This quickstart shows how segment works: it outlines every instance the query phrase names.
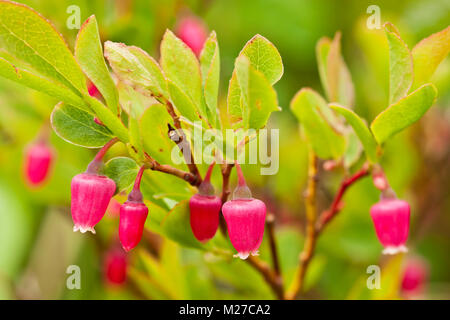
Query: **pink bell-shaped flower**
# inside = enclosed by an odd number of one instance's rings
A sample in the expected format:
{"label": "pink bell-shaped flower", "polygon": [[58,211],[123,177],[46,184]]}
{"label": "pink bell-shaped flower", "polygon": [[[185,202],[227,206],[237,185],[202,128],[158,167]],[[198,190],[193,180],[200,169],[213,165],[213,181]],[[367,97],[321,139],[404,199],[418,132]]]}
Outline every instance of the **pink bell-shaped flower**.
{"label": "pink bell-shaped flower", "polygon": [[410,218],[410,205],[405,201],[394,198],[384,198],[370,208],[370,212],[375,228],[376,233],[379,240],[384,247],[383,254],[395,254],[401,252],[408,252],[405,244],[408,238]]}
{"label": "pink bell-shaped flower", "polygon": [[222,211],[227,224],[230,240],[233,246],[238,252],[237,256],[245,260],[250,254],[254,255],[258,255],[258,250],[261,244],[263,238],[266,214],[266,205],[260,200],[252,198],[251,192],[247,186],[241,168],[236,161],[236,168],[238,176],[238,185],[233,194],[233,198],[225,203],[222,208]]}
{"label": "pink bell-shaped flower", "polygon": [[114,285],[122,285],[126,281],[127,271],[127,257],[125,253],[121,250],[118,247],[107,252],[104,262],[104,274],[106,279],[109,284]]}
{"label": "pink bell-shaped flower", "polygon": [[192,16],[186,16],[180,21],[176,30],[177,35],[182,41],[188,45],[197,56],[199,55],[208,36],[207,29],[205,25],[199,18]]}
{"label": "pink bell-shaped flower", "polygon": [[94,227],[103,217],[110,201],[115,192],[116,188],[115,182],[111,179],[98,173],[103,164],[103,157],[106,152],[118,139],[113,139],[104,146],[89,165],[85,173],[79,174],[72,179],[71,186],[71,211],[74,224],[73,230],[84,233],[88,231],[95,233]]}
{"label": "pink bell-shaped flower", "polygon": [[428,277],[428,264],[422,259],[418,257],[414,257],[407,260],[404,268],[402,281],[401,286],[401,290],[404,297],[410,299],[415,299],[422,298],[426,288],[426,284]]}
{"label": "pink bell-shaped flower", "polygon": [[40,141],[29,146],[26,150],[24,167],[26,180],[31,187],[36,187],[40,185],[45,182],[48,177],[49,173],[54,157],[54,153],[52,149],[44,141]]}
{"label": "pink bell-shaped flower", "polygon": [[220,198],[214,195],[214,189],[210,182],[211,174],[215,164],[214,161],[209,167],[206,175],[199,188],[199,192],[191,197],[189,202],[190,212],[190,223],[193,233],[197,240],[204,243],[214,237],[218,228],[220,211],[222,204]]}
{"label": "pink bell-shaped flower", "polygon": [[120,207],[119,236],[122,246],[127,252],[137,246],[141,239],[148,214],[148,209],[143,202],[142,194],[140,191],[140,183],[145,166],[142,166],[137,175],[133,189],[128,196],[128,200]]}

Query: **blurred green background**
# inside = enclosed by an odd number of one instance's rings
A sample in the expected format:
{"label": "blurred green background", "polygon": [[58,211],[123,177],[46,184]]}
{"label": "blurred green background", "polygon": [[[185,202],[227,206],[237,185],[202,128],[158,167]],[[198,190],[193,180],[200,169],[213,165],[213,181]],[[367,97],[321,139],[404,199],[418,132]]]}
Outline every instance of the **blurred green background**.
{"label": "blurred green background", "polygon": [[[260,176],[258,166],[243,166],[256,197],[263,198],[276,217],[278,244],[286,287],[292,279],[303,240],[304,220],[303,190],[305,186],[307,149],[299,134],[297,122],[289,110],[289,101],[300,88],[308,86],[322,93],[315,57],[315,44],[322,35],[332,37],[337,30],[342,30],[342,53],[352,75],[356,91],[356,112],[370,122],[388,103],[388,64],[387,45],[382,30],[370,30],[366,27],[367,7],[375,4],[381,8],[381,22],[389,21],[395,24],[410,48],[423,38],[448,26],[450,19],[450,0],[369,1],[289,0],[123,0],[119,1],[31,0],[22,1],[50,20],[72,48],[78,30],[69,30],[66,26],[68,6],[75,4],[81,8],[81,22],[94,13],[99,24],[102,41],[111,40],[139,46],[158,59],[160,41],[166,28],[173,29],[180,17],[189,12],[201,17],[210,29],[217,32],[221,53],[221,107],[226,108],[226,91],[236,56],[247,41],[257,32],[272,41],[279,50],[285,67],[284,76],[276,85],[282,112],[273,113],[269,126],[280,129],[280,170],[276,176]],[[39,190],[28,190],[22,178],[22,160],[24,147],[34,139],[43,123],[47,122],[55,101],[47,97],[0,78],[0,299],[98,299],[117,298],[234,299],[273,298],[272,293],[259,274],[241,261],[224,259],[192,249],[186,249],[149,233],[146,243],[130,255],[131,265],[126,286],[114,287],[105,283],[103,272],[104,251],[115,244],[116,218],[106,218],[98,225],[98,236],[73,234],[69,208],[71,177],[84,170],[95,151],[73,146],[53,134],[50,140],[57,151],[57,160],[50,182]],[[431,80],[439,90],[438,100],[422,120],[387,143],[382,163],[390,182],[398,195],[412,203],[412,222],[408,255],[420,255],[429,263],[430,274],[425,298],[450,299],[450,61],[447,57]],[[381,254],[381,247],[375,235],[369,213],[369,207],[379,199],[379,193],[368,179],[364,179],[350,190],[345,198],[345,208],[320,238],[317,251],[307,275],[306,297],[314,299],[350,299],[393,298],[385,289],[372,291],[366,288],[366,267],[374,264],[396,269]],[[321,172],[319,191],[320,208],[327,208],[343,174],[339,169],[334,172]],[[68,290],[66,268],[73,264],[81,267],[82,286],[80,290]],[[260,251],[263,259],[270,261],[266,238]]]}

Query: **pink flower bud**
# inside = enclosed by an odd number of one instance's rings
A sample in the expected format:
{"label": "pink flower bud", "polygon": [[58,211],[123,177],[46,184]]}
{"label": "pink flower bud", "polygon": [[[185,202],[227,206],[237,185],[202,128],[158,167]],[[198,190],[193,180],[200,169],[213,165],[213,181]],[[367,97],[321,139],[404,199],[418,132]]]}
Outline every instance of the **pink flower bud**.
{"label": "pink flower bud", "polygon": [[121,206],[120,211],[119,237],[123,247],[125,251],[129,251],[138,245],[142,237],[144,227],[148,214],[148,209],[144,203],[140,202],[135,202],[127,201]]}
{"label": "pink flower bud", "polygon": [[406,263],[403,275],[401,289],[402,287],[402,293],[406,296],[412,298],[419,296],[424,293],[425,284],[427,280],[428,276],[428,267],[426,263],[421,259],[415,258],[413,259],[409,259]]}
{"label": "pink flower bud", "polygon": [[252,198],[251,193],[245,182],[241,168],[236,161],[236,168],[239,180],[239,184],[234,192],[232,200],[228,201],[223,205],[222,210],[225,219],[227,223],[228,231],[231,242],[233,246],[238,252],[237,256],[245,260],[250,254],[254,255],[258,255],[258,250],[263,238],[265,224],[266,208],[265,204],[260,200]]}
{"label": "pink flower bud", "polygon": [[386,198],[381,200],[376,204],[371,207],[370,212],[375,228],[376,233],[378,238],[385,249],[383,251],[384,254],[395,254],[399,252],[408,252],[405,244],[408,238],[410,217],[410,207],[407,202],[399,199]]}
{"label": "pink flower bud", "polygon": [[199,193],[192,196],[189,202],[190,210],[190,220],[191,228],[195,237],[201,242],[205,242],[213,238],[218,228],[219,222],[219,215],[222,204],[221,199],[214,195],[214,189],[210,182],[210,177],[215,163],[212,163],[209,168],[205,178],[199,188]]}
{"label": "pink flower bud", "polygon": [[94,227],[103,217],[110,201],[115,192],[116,188],[115,182],[111,179],[105,176],[99,174],[100,169],[103,165],[103,157],[108,149],[119,140],[115,137],[105,145],[97,154],[94,159],[89,165],[85,173],[79,174],[72,179],[71,186],[71,211],[74,224],[74,231],[80,231],[84,234],[87,230],[95,233]]}
{"label": "pink flower bud", "polygon": [[93,83],[89,83],[88,88],[88,92],[90,96],[94,97],[98,97],[100,94],[98,89]]}
{"label": "pink flower bud", "polygon": [[126,280],[127,270],[127,258],[125,253],[120,250],[114,249],[107,253],[104,264],[104,269],[105,277],[109,284],[115,285],[119,285],[123,284]]}
{"label": "pink flower bud", "polygon": [[199,55],[208,36],[206,27],[204,23],[198,18],[191,16],[182,19],[178,25],[176,33],[180,39],[188,45],[197,56]]}
{"label": "pink flower bud", "polygon": [[137,246],[141,239],[148,214],[148,209],[142,200],[142,194],[139,189],[142,175],[146,167],[142,166],[136,178],[133,190],[129,193],[128,199],[120,208],[119,237],[123,248],[127,252]]}
{"label": "pink flower bud", "polygon": [[90,231],[95,234],[94,226],[103,218],[105,213],[112,196],[113,196],[116,188],[115,182],[109,177],[88,173],[77,174],[72,180],[71,187],[71,209],[74,226],[73,230],[83,232]]}
{"label": "pink flower bud", "polygon": [[25,156],[25,166],[24,164],[25,174],[26,178],[29,185],[34,187],[40,185],[45,181],[48,176],[49,170],[53,161],[54,155],[53,151],[47,144],[43,142],[38,142],[40,143],[33,144],[27,148]]}

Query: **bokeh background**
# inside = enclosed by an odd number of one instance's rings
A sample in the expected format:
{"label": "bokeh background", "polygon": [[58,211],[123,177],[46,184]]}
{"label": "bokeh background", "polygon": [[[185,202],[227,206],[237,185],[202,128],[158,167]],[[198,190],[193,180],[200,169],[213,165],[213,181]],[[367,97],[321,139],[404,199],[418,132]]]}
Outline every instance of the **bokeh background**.
{"label": "bokeh background", "polygon": [[[323,36],[332,37],[337,30],[342,30],[342,53],[352,75],[356,91],[356,112],[370,122],[388,103],[388,64],[387,45],[382,30],[370,30],[366,27],[367,7],[374,4],[381,8],[381,22],[393,22],[410,48],[421,39],[448,26],[450,19],[450,0],[371,1],[291,0],[123,0],[117,1],[32,0],[20,2],[30,5],[53,23],[72,49],[77,31],[66,28],[68,5],[80,6],[82,22],[92,14],[96,15],[103,41],[111,40],[141,47],[155,57],[159,57],[159,43],[166,28],[173,29],[180,18],[189,13],[202,17],[209,29],[217,32],[221,54],[221,106],[226,108],[226,91],[236,57],[243,46],[253,35],[259,33],[271,40],[280,51],[285,67],[284,76],[276,85],[282,112],[272,114],[269,126],[280,129],[280,169],[276,176],[260,176],[258,166],[244,166],[248,181],[257,197],[264,199],[276,217],[278,244],[286,286],[292,279],[303,241],[304,205],[302,194],[305,186],[307,149],[299,134],[298,123],[289,110],[289,101],[300,88],[308,86],[322,93],[315,58],[315,43]],[[106,299],[110,298],[187,299],[271,299],[273,295],[258,273],[237,259],[226,260],[192,249],[182,248],[173,242],[148,233],[143,245],[128,257],[130,265],[127,282],[119,287],[104,281],[104,253],[116,245],[117,218],[107,217],[98,226],[96,236],[73,233],[69,208],[71,177],[83,171],[95,152],[68,144],[53,133],[50,140],[57,152],[57,161],[50,181],[40,189],[28,189],[22,175],[23,150],[48,120],[55,101],[47,97],[0,78],[0,299]],[[381,247],[375,235],[369,213],[369,207],[379,199],[379,193],[368,178],[351,188],[345,198],[345,207],[320,238],[316,255],[308,271],[305,297],[313,299],[353,299],[398,298],[396,288],[406,260],[419,255],[428,265],[429,275],[423,298],[450,299],[450,61],[447,57],[431,80],[439,90],[438,100],[421,121],[388,142],[382,163],[391,184],[399,196],[409,201],[412,207],[412,224],[409,242],[410,252],[402,259],[387,259],[381,256]],[[343,174],[342,169],[331,172],[321,172],[319,191],[320,208],[327,208]],[[382,290],[367,290],[368,265],[378,265],[395,279],[382,283]],[[81,269],[81,290],[67,290],[66,267],[77,264]],[[270,259],[265,238],[261,251],[262,259]],[[124,150],[112,150],[117,155]]]}

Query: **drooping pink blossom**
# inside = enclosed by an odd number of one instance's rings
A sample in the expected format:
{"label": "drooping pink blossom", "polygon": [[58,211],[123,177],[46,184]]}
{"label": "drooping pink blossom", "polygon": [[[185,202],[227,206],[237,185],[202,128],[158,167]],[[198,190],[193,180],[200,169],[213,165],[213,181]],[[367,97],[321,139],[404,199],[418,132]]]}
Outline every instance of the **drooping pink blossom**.
{"label": "drooping pink blossom", "polygon": [[370,212],[375,228],[376,233],[379,240],[384,247],[383,254],[395,254],[399,252],[406,252],[407,250],[405,244],[408,238],[410,218],[410,206],[406,201],[390,198],[383,199],[371,207]]}
{"label": "drooping pink blossom", "polygon": [[104,271],[105,277],[108,283],[112,285],[122,285],[126,281],[127,273],[127,265],[128,263],[126,254],[122,250],[112,249],[106,255],[104,262]]}
{"label": "drooping pink blossom", "polygon": [[53,162],[54,154],[53,150],[44,142],[39,142],[31,145],[26,149],[24,165],[25,175],[27,181],[30,186],[35,187],[40,185],[45,182],[49,175],[50,170]]}
{"label": "drooping pink blossom", "polygon": [[140,191],[140,183],[145,166],[143,166],[139,171],[138,175],[137,175],[133,189],[128,196],[128,200],[120,207],[119,236],[121,244],[125,251],[129,251],[138,245],[142,237],[144,227],[148,214],[148,208],[143,202],[142,194]]}
{"label": "drooping pink blossom", "polygon": [[176,32],[177,36],[184,42],[188,45],[197,56],[199,55],[208,36],[207,29],[204,23],[199,18],[192,16],[189,16],[182,18],[177,27]]}
{"label": "drooping pink blossom", "polygon": [[189,202],[190,212],[190,223],[194,236],[201,242],[205,242],[214,237],[218,228],[220,211],[222,204],[220,198],[214,195],[214,189],[210,182],[211,174],[215,164],[213,162],[208,169],[207,173],[199,188],[199,192],[191,197]]}
{"label": "drooping pink blossom", "polygon": [[412,299],[417,298],[421,298],[425,291],[425,288],[428,276],[428,265],[424,260],[417,257],[415,257],[407,260],[404,268],[401,286],[402,293],[406,298],[410,298]]}
{"label": "drooping pink blossom", "polygon": [[238,252],[237,256],[245,260],[250,254],[257,255],[263,238],[266,214],[266,205],[260,200],[252,198],[250,190],[247,186],[241,168],[236,161],[236,168],[239,180],[238,187],[234,190],[233,199],[228,201],[223,205],[222,210],[224,217],[226,221],[230,240],[233,246]]}
{"label": "drooping pink blossom", "polygon": [[88,231],[95,233],[94,226],[103,218],[111,198],[114,194],[116,187],[115,182],[108,177],[96,174],[83,173],[77,175],[72,179],[71,186],[71,209],[74,226],[73,230],[84,233]]}
{"label": "drooping pink blossom", "polygon": [[115,182],[111,179],[98,173],[103,165],[103,157],[108,149],[118,140],[114,138],[105,145],[97,154],[88,166],[86,172],[77,175],[72,179],[71,186],[71,212],[74,225],[73,230],[84,233],[88,231],[95,233],[94,227],[104,216],[109,203],[116,190]]}

